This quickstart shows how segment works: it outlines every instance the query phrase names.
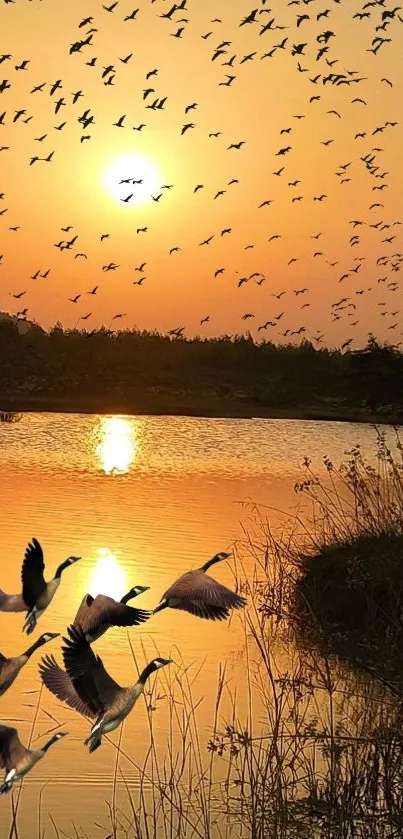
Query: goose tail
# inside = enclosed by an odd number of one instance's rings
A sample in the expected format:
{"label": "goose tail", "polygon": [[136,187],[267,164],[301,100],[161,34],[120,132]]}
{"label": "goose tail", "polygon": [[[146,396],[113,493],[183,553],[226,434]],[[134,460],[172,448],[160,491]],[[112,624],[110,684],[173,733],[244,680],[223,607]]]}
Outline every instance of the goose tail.
{"label": "goose tail", "polygon": [[19,612],[27,610],[27,606],[25,603],[21,594],[17,594],[11,595],[7,593],[0,589],[0,611],[9,612]]}

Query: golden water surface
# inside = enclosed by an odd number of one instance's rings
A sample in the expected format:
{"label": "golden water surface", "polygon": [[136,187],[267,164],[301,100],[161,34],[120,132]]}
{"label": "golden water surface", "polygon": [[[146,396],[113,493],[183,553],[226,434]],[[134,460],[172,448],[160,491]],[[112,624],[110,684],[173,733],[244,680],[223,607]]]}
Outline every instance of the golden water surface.
{"label": "golden water surface", "polygon": [[[321,468],[324,454],[339,464],[347,450],[358,442],[367,456],[374,456],[375,430],[367,425],[286,420],[260,420],[31,414],[15,424],[0,424],[1,537],[0,588],[10,593],[20,592],[20,570],[26,543],[35,535],[44,548],[47,579],[69,554],[81,555],[81,561],[65,571],[58,593],[40,622],[40,629],[64,633],[85,593],[105,593],[118,598],[137,583],[151,587],[135,604],[148,609],[154,606],[170,583],[186,570],[200,566],[217,551],[230,550],[247,524],[247,512],[241,503],[250,500],[289,512],[297,504],[293,486],[300,477],[303,455],[311,456],[314,467]],[[25,781],[19,809],[19,838],[28,839],[37,835],[38,796],[42,787],[43,816],[46,835],[53,835],[47,813],[52,812],[59,828],[74,836],[73,823],[91,835],[107,835],[105,801],[110,798],[116,751],[107,743],[91,756],[82,744],[89,731],[89,723],[61,703],[44,689],[32,743],[40,746],[55,721],[63,725],[70,735],[55,745]],[[243,630],[236,616],[231,622],[209,623],[182,612],[164,611],[129,633],[140,666],[157,653],[176,661],[169,667],[171,680],[180,660],[200,671],[193,685],[196,699],[202,699],[199,713],[205,736],[209,733],[219,665],[225,664],[233,685],[242,685],[245,667]],[[28,743],[40,685],[37,668],[40,652],[34,654],[9,691],[0,700],[0,722],[17,726],[23,743]],[[137,675],[125,630],[113,629],[94,645],[112,676],[123,686],[136,681]],[[140,702],[124,724],[124,749],[140,763],[149,739],[144,704]],[[0,651],[7,656],[19,654],[29,645],[21,631],[23,615],[0,613]],[[0,799],[0,837],[6,836],[10,819],[10,796]],[[228,562],[214,567],[214,577],[233,586],[233,569]],[[154,712],[153,725],[164,741],[167,717],[160,703]],[[126,783],[135,790],[139,779],[132,765],[125,766]],[[61,661],[59,638],[45,648]],[[168,667],[150,678],[159,680],[163,696]],[[277,514],[273,509],[269,515],[274,524]],[[95,822],[103,827],[93,832]],[[117,742],[119,731],[110,736]]]}

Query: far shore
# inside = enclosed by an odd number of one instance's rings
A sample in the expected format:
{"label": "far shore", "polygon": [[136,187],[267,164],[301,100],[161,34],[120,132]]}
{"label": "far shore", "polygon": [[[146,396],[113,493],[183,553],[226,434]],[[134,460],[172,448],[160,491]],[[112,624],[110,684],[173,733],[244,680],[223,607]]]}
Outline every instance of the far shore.
{"label": "far shore", "polygon": [[315,406],[275,407],[258,404],[219,399],[205,401],[181,400],[177,398],[156,398],[140,396],[136,401],[125,401],[121,399],[80,397],[75,399],[70,398],[24,395],[0,398],[0,410],[22,413],[57,413],[139,415],[204,417],[209,418],[246,419],[257,418],[347,422],[398,426],[403,425],[403,412],[372,412],[367,409],[342,406]]}

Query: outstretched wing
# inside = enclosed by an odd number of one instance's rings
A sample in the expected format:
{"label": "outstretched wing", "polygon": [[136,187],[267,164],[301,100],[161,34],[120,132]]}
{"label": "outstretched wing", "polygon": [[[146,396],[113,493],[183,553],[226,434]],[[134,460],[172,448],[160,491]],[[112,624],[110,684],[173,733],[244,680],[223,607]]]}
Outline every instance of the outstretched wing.
{"label": "outstretched wing", "polygon": [[71,708],[77,711],[86,717],[96,717],[96,710],[87,703],[83,702],[77,693],[69,676],[57,663],[53,655],[48,655],[43,657],[39,665],[39,672],[42,680],[46,687],[56,696],[67,704]]}
{"label": "outstretched wing", "polygon": [[0,725],[0,768],[6,769],[6,773],[15,766],[14,765],[26,755],[31,752],[22,745],[18,735],[17,729],[8,726]]}
{"label": "outstretched wing", "polygon": [[170,597],[187,600],[218,608],[227,610],[233,608],[238,609],[243,607],[247,604],[245,599],[203,572],[198,570],[192,572],[188,572],[178,579],[164,595],[165,599]]}
{"label": "outstretched wing", "polygon": [[186,611],[198,617],[210,620],[224,620],[228,618],[230,614],[229,610],[222,607],[209,605],[202,602],[203,601],[189,600],[183,600],[177,608],[181,610]]}
{"label": "outstretched wing", "polygon": [[31,610],[34,607],[38,599],[45,589],[46,585],[43,574],[44,570],[44,563],[43,552],[40,544],[34,537],[31,544],[29,543],[25,553],[22,569],[22,593],[24,601]]}
{"label": "outstretched wing", "polygon": [[80,699],[96,712],[100,713],[104,711],[106,706],[115,699],[121,688],[110,676],[105,669],[101,659],[95,655],[81,628],[70,626],[67,631],[70,638],[63,638],[65,644],[62,648],[63,659],[67,672]]}
{"label": "outstretched wing", "polygon": [[124,604],[104,595],[98,595],[95,599],[93,605],[87,614],[87,618],[88,624],[85,628],[90,635],[102,628],[108,628],[111,626],[117,626],[124,627],[137,625],[148,620],[152,613],[146,610],[137,609]]}

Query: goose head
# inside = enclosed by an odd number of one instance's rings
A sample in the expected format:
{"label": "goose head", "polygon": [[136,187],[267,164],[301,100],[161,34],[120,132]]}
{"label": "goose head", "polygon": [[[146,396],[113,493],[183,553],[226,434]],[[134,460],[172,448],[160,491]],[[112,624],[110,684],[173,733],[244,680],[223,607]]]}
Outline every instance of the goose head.
{"label": "goose head", "polygon": [[149,590],[150,586],[143,586],[139,585],[134,587],[129,591],[122,597],[120,602],[125,604],[130,600],[134,598],[148,590]]}
{"label": "goose head", "polygon": [[200,570],[206,572],[210,567],[219,562],[232,556],[232,552],[219,552],[213,556],[210,560],[203,565]]}
{"label": "goose head", "polygon": [[50,738],[42,747],[41,751],[45,753],[46,753],[49,748],[55,743],[62,738],[68,734],[68,732],[58,732]]}
{"label": "goose head", "polygon": [[60,633],[48,632],[41,634],[37,640],[37,645],[41,644],[42,645],[60,636]]}
{"label": "goose head", "polygon": [[174,663],[172,659],[166,659],[159,657],[157,657],[150,663],[153,667],[154,670],[159,669],[170,664],[170,663]]}
{"label": "goose head", "polygon": [[81,559],[83,557],[79,556],[76,556],[72,555],[67,558],[64,562],[59,565],[57,569],[55,574],[55,578],[60,578],[64,570]]}
{"label": "goose head", "polygon": [[149,676],[155,671],[163,667],[168,665],[174,661],[170,659],[165,659],[160,657],[156,657],[146,666],[140,675],[138,682],[143,685],[144,685]]}

